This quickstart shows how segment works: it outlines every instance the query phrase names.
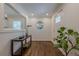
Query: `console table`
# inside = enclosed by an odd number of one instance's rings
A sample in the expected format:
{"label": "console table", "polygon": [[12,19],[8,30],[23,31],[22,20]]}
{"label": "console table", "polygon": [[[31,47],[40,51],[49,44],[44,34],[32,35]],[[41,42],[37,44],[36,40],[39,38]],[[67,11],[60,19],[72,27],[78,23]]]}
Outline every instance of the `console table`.
{"label": "console table", "polygon": [[[17,56],[16,52],[18,52],[19,50],[20,52],[21,57],[22,56],[23,50],[23,48],[27,48],[31,46],[32,40],[32,36],[30,35],[26,35],[22,36],[15,38],[11,40],[11,55],[13,56]],[[19,43],[17,42],[21,43],[21,47],[19,47],[15,53],[14,50],[14,42],[15,42]],[[30,41],[28,43],[27,41],[29,37],[30,39]]]}

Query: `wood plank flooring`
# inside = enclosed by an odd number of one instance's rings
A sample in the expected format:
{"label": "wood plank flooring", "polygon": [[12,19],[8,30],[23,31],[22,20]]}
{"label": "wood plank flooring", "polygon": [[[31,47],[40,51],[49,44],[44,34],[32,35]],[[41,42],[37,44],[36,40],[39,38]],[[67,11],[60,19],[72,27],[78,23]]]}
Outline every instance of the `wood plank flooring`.
{"label": "wood plank flooring", "polygon": [[47,41],[42,42],[44,41],[35,41],[33,42],[32,43],[32,44],[30,48],[25,50],[24,54],[22,55],[27,56],[63,56],[63,55],[60,51],[60,50],[54,47],[52,43],[53,42]]}

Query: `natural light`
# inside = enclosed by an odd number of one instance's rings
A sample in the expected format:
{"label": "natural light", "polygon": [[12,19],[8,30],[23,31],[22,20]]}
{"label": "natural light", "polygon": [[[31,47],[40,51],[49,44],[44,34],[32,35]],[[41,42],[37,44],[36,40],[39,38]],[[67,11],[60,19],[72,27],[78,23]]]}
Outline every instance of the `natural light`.
{"label": "natural light", "polygon": [[13,29],[16,30],[20,30],[21,28],[21,21],[13,21]]}
{"label": "natural light", "polygon": [[56,16],[55,19],[55,23],[59,23],[61,20],[61,16]]}

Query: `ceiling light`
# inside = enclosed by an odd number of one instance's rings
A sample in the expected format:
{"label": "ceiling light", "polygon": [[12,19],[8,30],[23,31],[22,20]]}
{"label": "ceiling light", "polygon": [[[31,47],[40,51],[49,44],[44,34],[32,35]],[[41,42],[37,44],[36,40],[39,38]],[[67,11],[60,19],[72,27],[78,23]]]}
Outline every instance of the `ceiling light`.
{"label": "ceiling light", "polygon": [[48,16],[48,13],[45,14]]}
{"label": "ceiling light", "polygon": [[32,16],[34,16],[34,13],[32,13]]}

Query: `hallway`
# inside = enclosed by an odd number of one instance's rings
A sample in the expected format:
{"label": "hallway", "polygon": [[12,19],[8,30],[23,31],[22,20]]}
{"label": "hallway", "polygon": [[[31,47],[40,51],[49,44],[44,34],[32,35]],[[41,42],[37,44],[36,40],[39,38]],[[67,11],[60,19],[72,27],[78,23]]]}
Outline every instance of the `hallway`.
{"label": "hallway", "polygon": [[[54,47],[54,44],[57,44],[54,39],[56,39],[54,38],[61,39],[57,37],[60,37],[61,35],[61,34],[58,33],[61,26],[62,27],[67,27],[67,29],[73,29],[75,33],[76,32],[78,32],[79,33],[79,4],[63,3],[65,4],[61,3],[0,3],[0,56],[12,56],[12,54],[10,53],[17,54],[15,53],[19,54],[20,53],[16,51],[20,50],[22,55],[22,49],[24,52],[23,56],[59,56],[64,54],[65,56],[64,51],[66,49],[67,48],[68,49],[65,51],[69,52],[67,50],[69,50],[68,48],[71,48],[70,44],[67,42],[66,41],[69,38],[61,37],[64,39],[65,39],[66,44],[62,42],[63,44],[61,46],[59,45],[61,49],[61,51]],[[32,40],[31,41],[33,41],[31,47],[27,49],[25,49],[30,41],[29,41],[28,35],[31,35],[32,36]],[[79,51],[73,50],[69,53],[69,56],[74,56],[72,55],[76,56],[79,55]],[[75,39],[70,37],[70,39],[73,43],[74,46],[77,42],[76,41],[75,42],[76,38]],[[10,42],[14,39],[16,41],[18,41],[13,44]],[[60,40],[57,42],[61,43]],[[65,47],[62,46],[66,46],[66,47],[65,49]],[[61,36],[64,36],[64,33],[63,35]],[[23,49],[24,47],[24,51]],[[64,48],[64,50],[62,49]]]}
{"label": "hallway", "polygon": [[28,50],[25,50],[24,56],[63,56],[63,55],[56,47],[55,49],[52,43],[53,42],[47,41],[34,41],[33,40],[32,45]]}

